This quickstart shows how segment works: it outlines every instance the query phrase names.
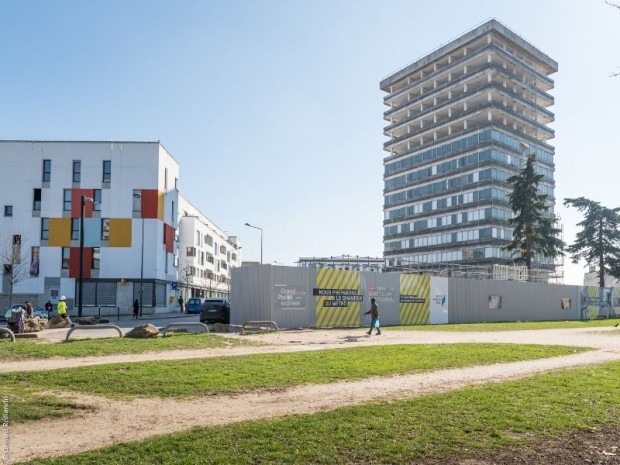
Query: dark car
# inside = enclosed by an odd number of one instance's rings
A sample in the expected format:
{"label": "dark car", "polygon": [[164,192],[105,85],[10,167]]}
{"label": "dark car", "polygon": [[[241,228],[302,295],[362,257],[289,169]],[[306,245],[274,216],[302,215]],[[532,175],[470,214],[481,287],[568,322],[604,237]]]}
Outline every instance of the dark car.
{"label": "dark car", "polygon": [[230,324],[230,300],[223,298],[209,298],[202,301],[200,316],[200,322],[205,323],[214,323],[218,322],[226,324]]}

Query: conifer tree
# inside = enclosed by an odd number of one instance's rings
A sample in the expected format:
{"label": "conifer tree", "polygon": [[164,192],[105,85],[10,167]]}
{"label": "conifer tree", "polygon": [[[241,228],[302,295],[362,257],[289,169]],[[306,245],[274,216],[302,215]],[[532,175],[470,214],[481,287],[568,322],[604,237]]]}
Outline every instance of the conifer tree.
{"label": "conifer tree", "polygon": [[540,193],[539,186],[544,176],[535,172],[536,155],[531,153],[527,158],[525,165],[521,172],[508,178],[507,181],[513,189],[509,197],[509,201],[515,216],[508,221],[514,226],[513,238],[512,242],[502,248],[519,255],[518,259],[523,260],[530,274],[532,262],[536,255],[547,257],[555,257],[563,254],[564,243],[558,236],[561,229],[554,227],[555,217],[547,214],[548,208],[548,195]]}
{"label": "conifer tree", "polygon": [[584,220],[578,224],[582,229],[577,233],[575,242],[566,249],[571,255],[573,263],[578,263],[582,258],[587,264],[598,267],[599,287],[605,287],[605,274],[608,273],[616,277],[620,277],[620,208],[611,209],[603,206],[599,203],[582,197],[565,199],[564,205],[574,207],[584,214]]}

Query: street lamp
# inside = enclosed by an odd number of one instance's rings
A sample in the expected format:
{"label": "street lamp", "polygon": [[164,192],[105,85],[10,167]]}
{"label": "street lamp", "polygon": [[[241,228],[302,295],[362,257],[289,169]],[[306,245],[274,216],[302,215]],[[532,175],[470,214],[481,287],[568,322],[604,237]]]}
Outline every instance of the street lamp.
{"label": "street lamp", "polygon": [[78,293],[78,317],[82,318],[83,306],[83,288],[84,256],[84,223],[85,205],[86,201],[93,202],[93,198],[82,195],[81,197],[80,210],[80,225],[79,248],[79,270]]}
{"label": "street lamp", "polygon": [[140,210],[141,218],[141,256],[140,279],[140,289],[139,294],[140,298],[139,305],[139,317],[142,317],[143,307],[143,282],[144,260],[144,212],[143,214],[144,205],[141,199],[141,195],[135,192],[132,196],[140,202],[141,206],[141,212]]}
{"label": "street lamp", "polygon": [[260,261],[262,266],[263,262],[263,229],[260,227],[252,225],[246,222],[245,225],[246,226],[256,229],[260,230],[261,236],[261,259]]}

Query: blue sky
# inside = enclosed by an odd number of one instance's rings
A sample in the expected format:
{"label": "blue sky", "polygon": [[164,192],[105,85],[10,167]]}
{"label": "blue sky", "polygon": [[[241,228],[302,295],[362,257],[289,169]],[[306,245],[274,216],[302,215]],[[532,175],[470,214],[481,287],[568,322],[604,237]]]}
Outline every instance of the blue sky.
{"label": "blue sky", "polygon": [[[565,197],[585,196],[611,207],[618,206],[620,159],[616,135],[620,97],[620,78],[608,77],[620,69],[620,11],[598,0],[447,1],[439,2],[388,0],[249,1],[65,0],[0,0],[1,88],[0,139],[101,140],[159,140],[181,164],[181,192],[227,233],[242,238],[244,260],[260,259],[260,232],[243,226],[247,222],[264,228],[264,262],[292,264],[301,256],[382,255],[382,176],[384,109],[378,82],[389,74],[493,16],[559,62],[559,72],[553,75],[556,122],[556,195],[559,205]],[[565,241],[572,242],[580,215],[561,206],[556,209],[563,219]],[[576,285],[582,281],[583,267],[566,261],[565,282]]]}

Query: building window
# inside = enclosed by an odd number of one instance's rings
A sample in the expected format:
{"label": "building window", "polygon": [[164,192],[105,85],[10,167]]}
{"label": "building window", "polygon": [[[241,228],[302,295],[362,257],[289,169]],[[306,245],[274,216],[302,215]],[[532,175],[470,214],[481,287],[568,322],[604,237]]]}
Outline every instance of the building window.
{"label": "building window", "polygon": [[103,163],[103,174],[102,181],[105,182],[110,182],[111,180],[111,161],[109,160],[104,160]]}
{"label": "building window", "polygon": [[101,222],[101,240],[109,240],[110,232],[109,222],[109,218],[103,218]]}
{"label": "building window", "polygon": [[41,189],[39,188],[35,188],[33,192],[33,211],[40,211],[41,209]]}
{"label": "building window", "polygon": [[142,191],[138,189],[134,189],[133,192],[133,202],[132,211],[141,213],[142,209]]}
{"label": "building window", "polygon": [[49,238],[49,218],[41,218],[41,240],[48,240]]}
{"label": "building window", "polygon": [[172,201],[171,206],[171,225],[175,226],[175,203],[176,202]]}
{"label": "building window", "polygon": [[64,247],[62,249],[62,269],[66,269],[67,270],[69,269],[70,257],[70,248]]}
{"label": "building window", "polygon": [[38,276],[39,274],[39,263],[40,249],[38,246],[35,246],[31,247],[31,252],[30,275],[32,276]]}
{"label": "building window", "polygon": [[78,184],[81,180],[81,161],[73,161],[73,182]]}
{"label": "building window", "polygon": [[71,211],[71,207],[72,199],[71,190],[65,189],[63,192],[63,211]]}
{"label": "building window", "polygon": [[94,189],[93,198],[93,210],[96,211],[101,211],[102,192],[101,189]]}
{"label": "building window", "polygon": [[194,247],[187,247],[186,251],[186,255],[189,257],[195,257],[196,255],[196,248]]}
{"label": "building window", "polygon": [[11,205],[5,205],[4,210],[4,216],[7,217],[12,217],[13,215],[13,206]]}
{"label": "building window", "polygon": [[213,238],[209,235],[207,233],[205,240],[206,244],[210,246],[214,245],[213,244]]}
{"label": "building window", "polygon": [[199,246],[201,245],[201,233],[200,231],[196,231],[196,245]]}
{"label": "building window", "polygon": [[164,187],[167,192],[168,184],[168,170],[169,169],[165,168],[164,173]]}
{"label": "building window", "polygon": [[51,180],[51,160],[47,159],[43,160],[43,164],[42,181],[45,182],[50,182]]}
{"label": "building window", "polygon": [[71,219],[71,240],[79,240],[79,219]]}
{"label": "building window", "polygon": [[99,247],[95,247],[93,248],[92,269],[97,270],[101,269],[100,268],[100,249]]}

